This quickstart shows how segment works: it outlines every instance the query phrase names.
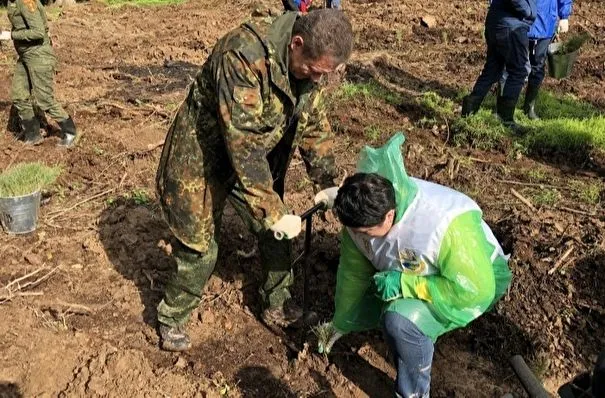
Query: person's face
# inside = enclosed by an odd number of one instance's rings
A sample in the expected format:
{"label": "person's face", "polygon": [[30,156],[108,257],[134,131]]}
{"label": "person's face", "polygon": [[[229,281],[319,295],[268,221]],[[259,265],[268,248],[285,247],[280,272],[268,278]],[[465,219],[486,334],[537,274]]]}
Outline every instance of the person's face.
{"label": "person's face", "polygon": [[293,37],[289,46],[290,50],[289,71],[296,79],[301,80],[309,79],[316,83],[320,80],[323,75],[330,73],[337,69],[339,65],[335,63],[331,56],[323,56],[316,60],[310,60],[303,55],[304,39],[300,36],[297,35]]}
{"label": "person's face", "polygon": [[385,215],[383,222],[375,226],[369,227],[352,228],[353,232],[361,233],[367,235],[371,237],[382,237],[386,236],[392,227],[394,222],[395,212],[394,208]]}

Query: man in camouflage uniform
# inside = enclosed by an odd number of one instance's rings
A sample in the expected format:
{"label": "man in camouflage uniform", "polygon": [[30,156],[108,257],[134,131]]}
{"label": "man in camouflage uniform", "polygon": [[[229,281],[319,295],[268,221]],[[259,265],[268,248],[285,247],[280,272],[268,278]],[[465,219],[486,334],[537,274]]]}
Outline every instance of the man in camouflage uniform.
{"label": "man in camouflage uniform", "polygon": [[46,15],[43,7],[39,0],[9,0],[7,8],[8,17],[12,25],[12,31],[4,31],[0,33],[0,40],[12,40],[19,57],[14,72],[11,93],[11,98],[19,116],[24,134],[23,138],[26,143],[33,144],[39,143],[42,139],[40,132],[40,121],[35,115],[32,101],[59,124],[62,134],[61,146],[72,146],[76,137],[76,128],[72,119],[55,99],[53,91],[53,80],[55,72],[56,60],[48,33],[48,29]]}
{"label": "man in camouflage uniform", "polygon": [[[290,240],[301,231],[301,218],[290,214],[282,200],[285,174],[295,148],[299,148],[311,179],[322,188],[331,186],[337,174],[332,153],[333,138],[317,83],[323,75],[333,71],[349,58],[352,47],[352,29],[348,20],[339,10],[317,10],[305,15],[289,12],[277,18],[269,25],[244,24],[219,40],[210,56],[196,77],[168,132],[157,175],[157,189],[164,215],[178,241],[172,250],[178,269],[167,285],[164,298],[157,308],[163,350],[181,351],[190,348],[190,340],[184,328],[190,314],[199,304],[203,288],[214,268],[217,258],[219,225],[225,203],[228,199],[258,239],[265,280],[260,290],[265,307],[262,317],[265,322],[286,326],[298,321],[303,312],[292,303],[289,291],[292,281]],[[285,240],[274,239],[274,233],[284,234]]]}

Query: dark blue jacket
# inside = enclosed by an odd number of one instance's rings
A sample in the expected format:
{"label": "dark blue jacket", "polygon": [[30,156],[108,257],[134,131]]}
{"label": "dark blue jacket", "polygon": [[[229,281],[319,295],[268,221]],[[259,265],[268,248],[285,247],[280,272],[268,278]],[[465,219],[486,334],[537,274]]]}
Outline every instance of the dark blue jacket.
{"label": "dark blue jacket", "polygon": [[537,0],[537,17],[532,26],[528,35],[530,39],[541,39],[552,38],[555,33],[557,25],[559,19],[568,19],[572,11],[573,0]]}
{"label": "dark blue jacket", "polygon": [[500,26],[505,25],[514,28],[524,23],[530,25],[533,23],[537,16],[536,0],[491,0],[491,1],[486,20],[486,26]]}

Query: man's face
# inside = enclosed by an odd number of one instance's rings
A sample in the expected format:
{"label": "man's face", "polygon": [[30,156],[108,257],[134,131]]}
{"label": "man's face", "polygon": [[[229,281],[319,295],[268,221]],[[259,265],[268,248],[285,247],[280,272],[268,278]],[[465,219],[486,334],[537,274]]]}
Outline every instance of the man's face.
{"label": "man's face", "polygon": [[290,50],[289,71],[296,79],[301,80],[311,79],[314,83],[319,81],[323,75],[333,72],[338,66],[330,56],[323,56],[316,60],[310,60],[303,55],[304,39],[300,36],[297,35],[293,37],[289,46]]}
{"label": "man's face", "polygon": [[392,227],[394,222],[395,210],[390,210],[386,215],[383,222],[375,226],[369,227],[351,228],[353,232],[360,233],[367,235],[371,237],[382,237],[386,236]]}

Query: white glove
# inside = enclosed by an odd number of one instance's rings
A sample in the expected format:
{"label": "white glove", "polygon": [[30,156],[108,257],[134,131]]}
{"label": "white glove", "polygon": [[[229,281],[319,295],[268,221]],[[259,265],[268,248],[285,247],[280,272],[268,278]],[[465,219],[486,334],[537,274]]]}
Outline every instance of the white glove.
{"label": "white glove", "polygon": [[296,215],[285,215],[269,228],[274,232],[275,239],[280,240],[284,238],[288,239],[292,239],[300,233],[302,229],[302,221],[300,217]]}
{"label": "white glove", "polygon": [[569,23],[568,19],[560,19],[558,25],[558,33],[567,33],[569,29]]}
{"label": "white glove", "polygon": [[337,185],[333,187],[327,188],[323,190],[316,194],[314,198],[314,202],[316,205],[322,202],[326,204],[328,210],[333,207],[335,199],[336,199],[339,188]]}
{"label": "white glove", "polygon": [[339,332],[333,325],[332,322],[328,322],[321,325],[314,329],[314,332],[318,338],[318,353],[329,354],[333,345],[337,340],[343,336],[343,333]]}
{"label": "white glove", "polygon": [[11,32],[9,31],[3,31],[1,32],[0,33],[0,41],[7,41],[12,40]]}

